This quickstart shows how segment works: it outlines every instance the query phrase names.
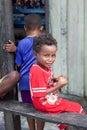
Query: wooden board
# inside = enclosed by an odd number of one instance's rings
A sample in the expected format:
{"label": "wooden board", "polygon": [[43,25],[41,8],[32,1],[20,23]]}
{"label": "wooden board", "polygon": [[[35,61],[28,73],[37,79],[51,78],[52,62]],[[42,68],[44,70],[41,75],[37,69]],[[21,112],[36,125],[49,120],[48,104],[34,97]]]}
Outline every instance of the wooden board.
{"label": "wooden board", "polygon": [[12,100],[8,101],[1,101],[0,104],[0,110],[5,112],[5,113],[7,112],[12,113],[18,115],[26,116],[27,117],[31,117],[35,119],[44,120],[44,121],[58,124],[59,123],[68,125],[77,127],[78,128],[83,128],[87,129],[87,115],[84,115],[75,113],[71,113],[67,112],[69,113],[54,114],[47,114],[39,111],[35,109],[32,105],[25,103],[25,104],[21,102],[15,101],[11,101]]}

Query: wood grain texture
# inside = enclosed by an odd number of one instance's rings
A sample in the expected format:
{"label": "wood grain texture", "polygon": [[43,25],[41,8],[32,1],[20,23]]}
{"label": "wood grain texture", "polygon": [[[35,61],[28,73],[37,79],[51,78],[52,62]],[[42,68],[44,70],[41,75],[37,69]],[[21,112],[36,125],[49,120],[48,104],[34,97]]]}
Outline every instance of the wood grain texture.
{"label": "wood grain texture", "polygon": [[5,112],[6,114],[6,112],[11,114],[11,113],[14,114],[25,116],[29,118],[29,117],[32,118],[40,120],[43,120],[47,122],[59,124],[59,123],[68,125],[76,127],[79,129],[80,128],[82,128],[82,130],[85,129],[83,130],[87,129],[87,115],[85,115],[74,113],[67,112],[58,114],[47,114],[39,111],[34,108],[31,104],[26,104],[25,102],[25,104],[21,102],[13,101],[9,100],[11,101],[1,101],[0,104],[0,110]]}

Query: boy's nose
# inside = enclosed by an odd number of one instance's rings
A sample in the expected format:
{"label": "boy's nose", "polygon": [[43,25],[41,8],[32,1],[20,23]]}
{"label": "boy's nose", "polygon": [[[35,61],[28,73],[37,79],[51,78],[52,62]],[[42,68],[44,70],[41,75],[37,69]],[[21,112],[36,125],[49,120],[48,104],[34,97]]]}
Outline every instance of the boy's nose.
{"label": "boy's nose", "polygon": [[52,57],[51,57],[49,57],[49,61],[51,61],[52,63],[53,59]]}

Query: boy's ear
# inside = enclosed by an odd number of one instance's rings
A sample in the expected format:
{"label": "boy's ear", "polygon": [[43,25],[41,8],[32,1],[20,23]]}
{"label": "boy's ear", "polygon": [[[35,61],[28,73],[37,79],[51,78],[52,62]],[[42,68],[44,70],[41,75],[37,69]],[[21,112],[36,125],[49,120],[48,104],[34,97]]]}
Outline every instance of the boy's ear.
{"label": "boy's ear", "polygon": [[24,24],[24,29],[26,33],[27,29]]}
{"label": "boy's ear", "polygon": [[37,56],[37,52],[34,51],[34,54],[36,58]]}
{"label": "boy's ear", "polygon": [[42,25],[40,28],[40,31],[42,31],[44,27]]}

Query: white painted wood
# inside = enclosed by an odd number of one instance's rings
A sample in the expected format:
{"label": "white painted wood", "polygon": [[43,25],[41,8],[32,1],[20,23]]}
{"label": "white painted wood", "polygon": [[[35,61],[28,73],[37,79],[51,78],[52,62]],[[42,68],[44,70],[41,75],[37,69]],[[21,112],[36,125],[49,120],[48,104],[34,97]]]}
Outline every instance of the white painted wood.
{"label": "white painted wood", "polygon": [[61,91],[64,93],[74,94],[80,96],[86,96],[87,94],[87,59],[86,61],[87,57],[87,35],[87,12],[87,0],[49,0],[49,19],[50,31],[56,39],[58,43],[58,47],[57,58],[55,63],[53,67],[54,71],[54,73],[58,76],[61,74],[63,74],[67,76],[68,80],[68,86],[67,86]]}
{"label": "white painted wood", "polygon": [[84,89],[83,88],[84,85],[83,80],[83,75],[84,77],[83,70],[83,59],[84,53],[83,55],[84,49],[83,47],[84,35],[83,31],[84,27],[84,11],[83,4],[84,6],[83,0],[73,0],[73,3],[72,0],[71,0],[69,1],[68,2],[68,44],[67,48],[68,46],[67,52],[68,50],[68,75],[69,85],[68,89],[69,93],[78,95],[83,96]]}
{"label": "white painted wood", "polygon": [[85,23],[84,27],[85,25],[84,29],[84,33],[85,39],[84,43],[85,41],[84,46],[84,54],[85,54],[84,58],[85,62],[83,63],[85,63],[84,72],[84,76],[85,88],[85,92],[84,90],[86,97],[87,95],[87,0],[85,0],[84,13],[85,13],[84,17],[85,15],[85,20],[84,25]]}
{"label": "white painted wood", "polygon": [[[67,76],[67,57],[65,56],[67,56],[66,52],[67,54],[66,49],[66,43],[67,45],[66,40],[67,31],[66,28],[66,0],[65,1],[63,0],[60,1],[60,0],[55,1],[55,2],[51,0],[50,1],[49,5],[50,9],[50,21],[49,19],[51,28],[50,33],[51,31],[54,37],[55,37],[58,43],[58,48],[56,61],[53,66],[54,72],[56,76],[58,76],[62,74],[66,76]],[[68,87],[64,87],[63,92],[65,92],[66,94],[67,88]],[[56,15],[53,15],[54,14]]]}
{"label": "white painted wood", "polygon": [[49,20],[50,26],[50,31],[56,39],[58,43],[58,48],[56,60],[55,64],[53,66],[54,72],[56,76],[59,76],[61,74],[61,70],[60,55],[60,51],[61,53],[59,45],[60,41],[60,0],[55,1],[51,0],[49,0],[49,7],[50,11],[49,16],[50,16]]}
{"label": "white painted wood", "polygon": [[[50,0],[49,3],[50,15],[49,13],[50,17],[49,23],[50,25],[50,31],[56,39],[58,43],[58,48],[56,61],[54,65],[53,66],[54,72],[56,76],[58,76],[62,74],[66,76],[67,76],[67,0],[60,0],[62,1],[58,0],[56,1]],[[62,91],[65,93],[67,93],[67,86],[63,88]]]}
{"label": "white painted wood", "polygon": [[[59,14],[60,18],[60,40],[59,44],[60,52],[60,62],[61,70],[61,74],[65,75],[67,78],[67,32],[68,34],[67,29],[67,1],[65,0],[61,0],[60,3],[60,16]],[[67,93],[67,89],[69,89],[67,87],[69,86],[65,86],[62,90],[63,93]]]}

